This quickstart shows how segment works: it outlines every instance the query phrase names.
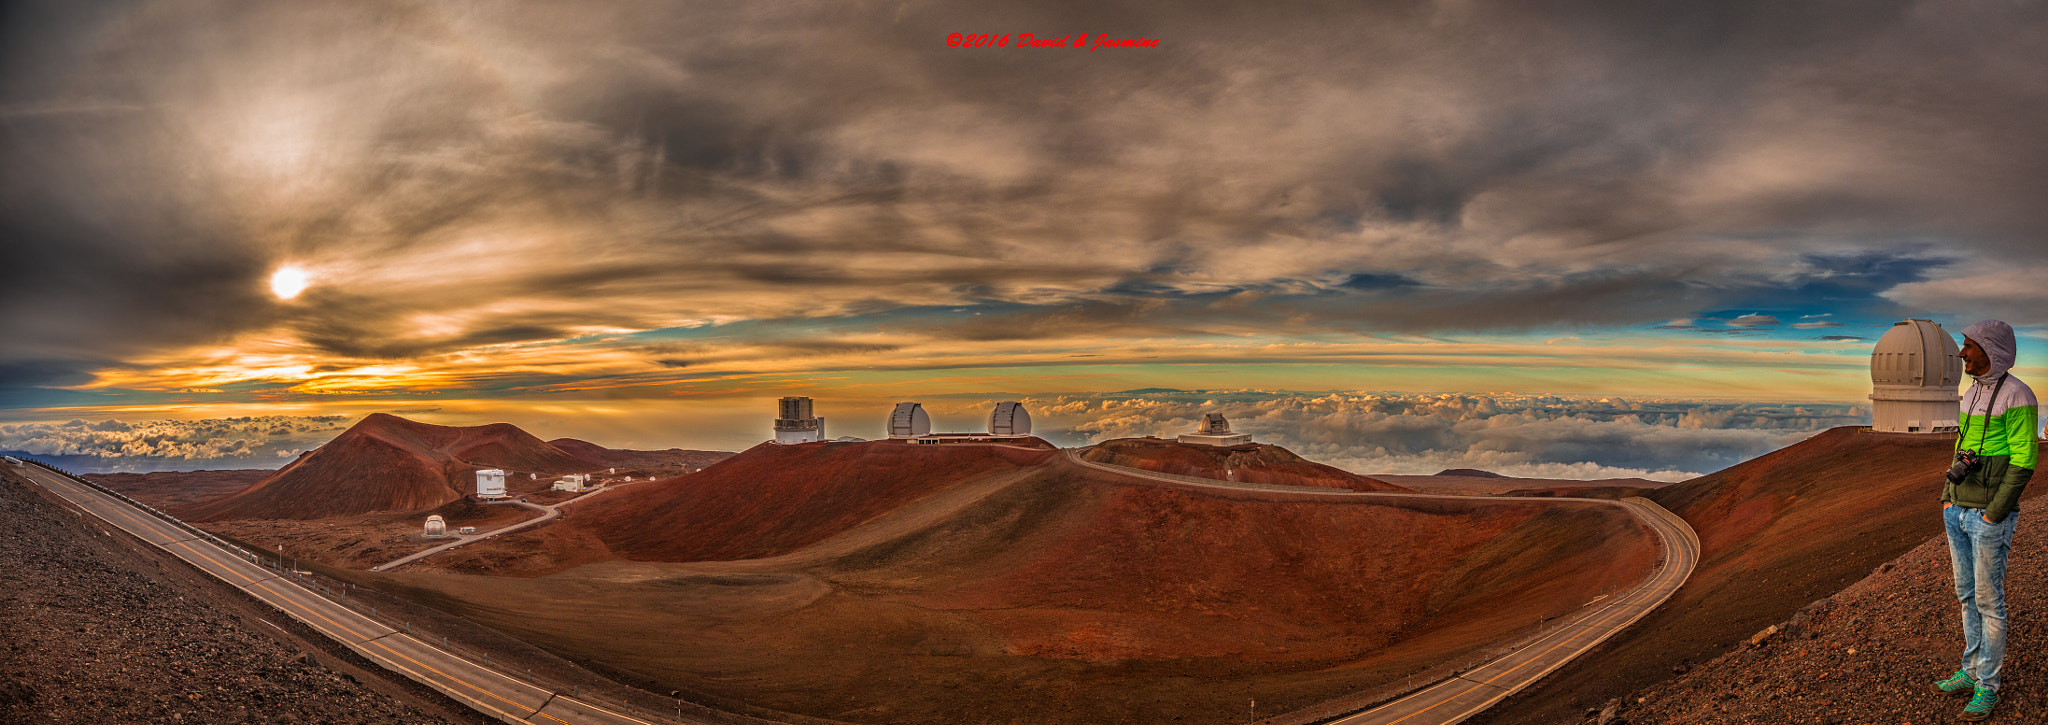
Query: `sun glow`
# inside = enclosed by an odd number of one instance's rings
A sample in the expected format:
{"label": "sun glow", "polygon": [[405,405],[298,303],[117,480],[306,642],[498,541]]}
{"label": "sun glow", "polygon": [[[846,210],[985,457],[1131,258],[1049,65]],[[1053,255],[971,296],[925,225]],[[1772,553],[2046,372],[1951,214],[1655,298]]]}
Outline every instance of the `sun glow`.
{"label": "sun glow", "polygon": [[282,300],[290,300],[299,295],[310,283],[310,278],[304,270],[292,265],[288,265],[278,268],[269,279],[269,286],[274,295]]}

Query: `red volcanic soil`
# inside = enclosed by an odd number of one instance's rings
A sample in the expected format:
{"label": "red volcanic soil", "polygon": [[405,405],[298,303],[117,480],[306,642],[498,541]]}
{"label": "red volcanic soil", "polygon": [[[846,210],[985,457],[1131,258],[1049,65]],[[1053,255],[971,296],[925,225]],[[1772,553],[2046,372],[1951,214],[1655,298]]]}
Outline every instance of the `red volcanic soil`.
{"label": "red volcanic soil", "polygon": [[1101,442],[1087,449],[1083,456],[1086,460],[1158,472],[1251,483],[1347,489],[1358,491],[1407,491],[1402,487],[1304,459],[1282,447],[1260,444],[1222,447],[1151,438],[1127,438]]}
{"label": "red volcanic soil", "polygon": [[[687,692],[689,700],[771,717],[777,712],[873,723],[1235,723],[1249,696],[1276,713],[1391,683],[1577,610],[1589,599],[1636,584],[1660,558],[1653,537],[1621,509],[1598,504],[1501,499],[1452,500],[1318,496],[1272,491],[1211,492],[1144,482],[1072,464],[1055,450],[871,442],[760,446],[698,473],[566,507],[564,519],[536,529],[536,545],[556,540],[568,560],[608,550],[636,561],[603,561],[529,579],[405,571],[362,578],[628,679]],[[535,562],[514,560],[492,571],[491,555],[476,555],[456,570],[529,575]]]}
{"label": "red volcanic soil", "polygon": [[1765,627],[1785,620],[1811,602],[1830,596],[1941,531],[1938,495],[1953,443],[1953,436],[1876,433],[1861,427],[1841,427],[1745,463],[1647,495],[1687,520],[1702,539],[1702,560],[1691,579],[1667,604],[1604,646],[1473,721],[1495,723],[1550,723],[1581,719],[1586,709],[1648,686],[1689,665],[1711,660]]}
{"label": "red volcanic soil", "polygon": [[518,491],[545,489],[549,481],[529,481],[520,473],[537,472],[549,476],[598,468],[507,424],[461,427],[436,426],[381,413],[371,414],[330,442],[306,454],[273,475],[231,496],[183,508],[179,513],[188,520],[209,521],[244,519],[312,519],[392,511],[420,511],[451,502],[474,490],[474,471],[489,467],[508,470],[507,489]]}
{"label": "red volcanic soil", "polygon": [[680,561],[757,558],[789,552],[855,526],[933,492],[984,474],[1044,463],[1059,453],[1048,445],[1036,450],[990,445],[921,446],[892,441],[852,443],[820,442],[795,445],[761,444],[695,474],[635,487],[565,510],[565,519],[599,535],[614,553],[633,560]]}
{"label": "red volcanic soil", "polygon": [[[1844,590],[1812,604],[1780,624],[1781,631],[1752,645],[1747,642],[1683,675],[1623,699],[1620,718],[1637,725],[1707,723],[1738,725],[1814,722],[1859,723],[1952,723],[1969,698],[1932,696],[1925,685],[1954,671],[1963,642],[1946,537],[1938,534]],[[2048,708],[2048,692],[2037,685],[2048,673],[2048,659],[2041,656],[2048,638],[2048,619],[2037,615],[2048,608],[2048,531],[2037,521],[2021,521],[2014,538],[2005,577],[2009,622],[2003,687],[1993,723],[2041,723]]]}
{"label": "red volcanic soil", "polygon": [[339,567],[364,569],[444,543],[448,540],[423,537],[423,524],[428,515],[442,515],[449,532],[470,525],[484,532],[540,516],[537,511],[511,504],[482,504],[467,496],[427,511],[403,513],[380,513],[309,520],[235,520],[207,522],[204,529],[264,551],[281,551],[297,559]]}
{"label": "red volcanic soil", "polygon": [[639,469],[701,469],[736,454],[731,452],[676,449],[650,451],[611,449],[570,437],[547,441],[552,446],[594,466]]}
{"label": "red volcanic soil", "polygon": [[235,470],[209,470],[182,472],[122,473],[87,474],[83,477],[120,492],[159,510],[164,510],[227,496],[244,489],[277,472],[269,469],[239,469]]}

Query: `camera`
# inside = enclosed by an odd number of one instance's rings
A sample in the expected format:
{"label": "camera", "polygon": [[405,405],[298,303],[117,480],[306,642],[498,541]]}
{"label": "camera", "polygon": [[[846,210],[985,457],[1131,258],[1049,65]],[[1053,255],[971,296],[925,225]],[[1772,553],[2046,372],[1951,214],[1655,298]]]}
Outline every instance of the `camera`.
{"label": "camera", "polygon": [[1981,459],[1975,451],[1962,450],[1957,452],[1951,466],[1946,473],[1947,481],[1952,484],[1961,484],[1966,477],[1981,465]]}

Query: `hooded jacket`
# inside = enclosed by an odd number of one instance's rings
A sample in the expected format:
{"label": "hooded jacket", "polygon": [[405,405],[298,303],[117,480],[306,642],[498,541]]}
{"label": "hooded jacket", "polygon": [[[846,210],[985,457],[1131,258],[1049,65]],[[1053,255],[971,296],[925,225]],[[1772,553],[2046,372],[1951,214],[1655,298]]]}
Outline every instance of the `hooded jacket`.
{"label": "hooded jacket", "polygon": [[1978,376],[1961,401],[1958,449],[1977,451],[1983,463],[1960,483],[1945,483],[1941,500],[1960,506],[1984,510],[1983,517],[1999,524],[2015,509],[2037,463],[2038,403],[2031,388],[2008,372],[2016,359],[2016,344],[2012,327],[1998,320],[1983,320],[1968,327],[1961,334],[1966,340],[1975,341],[1991,361],[1988,372]]}

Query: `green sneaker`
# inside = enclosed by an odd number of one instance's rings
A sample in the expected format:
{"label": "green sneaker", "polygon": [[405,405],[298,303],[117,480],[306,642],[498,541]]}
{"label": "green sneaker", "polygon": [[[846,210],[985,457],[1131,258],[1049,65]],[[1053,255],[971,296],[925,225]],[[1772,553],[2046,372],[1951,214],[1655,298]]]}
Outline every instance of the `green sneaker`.
{"label": "green sneaker", "polygon": [[1997,692],[1979,687],[1975,689],[1972,699],[1960,715],[1960,720],[1974,722],[1988,719],[1998,700]]}
{"label": "green sneaker", "polygon": [[1953,675],[1945,679],[1932,683],[1931,690],[1937,694],[1952,695],[1972,692],[1977,684],[1974,678],[1965,670],[1959,670]]}

